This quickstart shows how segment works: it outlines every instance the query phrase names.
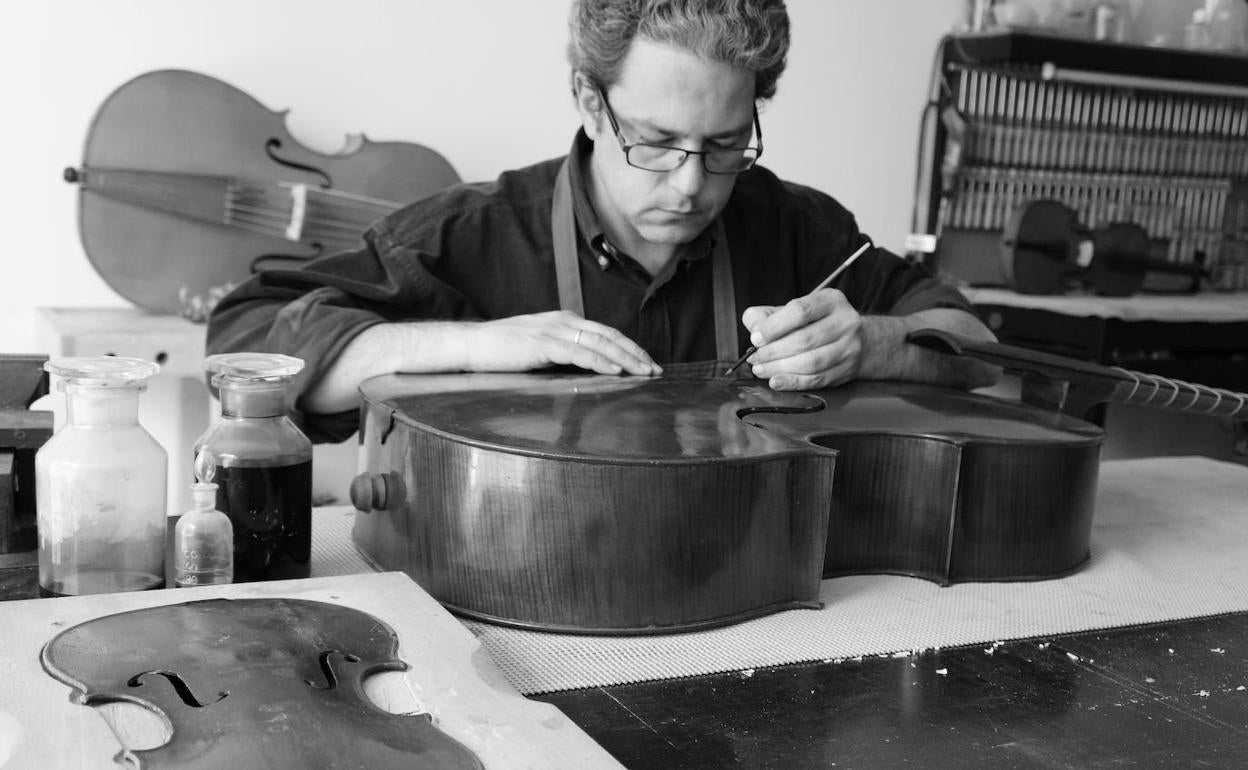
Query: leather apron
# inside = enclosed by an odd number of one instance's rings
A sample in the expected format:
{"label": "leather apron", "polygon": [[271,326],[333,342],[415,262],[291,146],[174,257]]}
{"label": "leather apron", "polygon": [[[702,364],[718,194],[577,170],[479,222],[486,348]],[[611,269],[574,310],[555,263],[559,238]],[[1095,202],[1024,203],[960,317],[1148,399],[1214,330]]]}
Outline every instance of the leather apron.
{"label": "leather apron", "polygon": [[[739,354],[736,328],[737,318],[730,254],[722,221],[716,218],[712,256],[713,309],[717,360],[662,364],[665,376],[712,378],[723,376],[723,371],[734,363]],[[558,292],[561,309],[585,317],[577,244],[577,235],[572,199],[569,166],[565,159],[558,173],[553,197],[551,217]]]}

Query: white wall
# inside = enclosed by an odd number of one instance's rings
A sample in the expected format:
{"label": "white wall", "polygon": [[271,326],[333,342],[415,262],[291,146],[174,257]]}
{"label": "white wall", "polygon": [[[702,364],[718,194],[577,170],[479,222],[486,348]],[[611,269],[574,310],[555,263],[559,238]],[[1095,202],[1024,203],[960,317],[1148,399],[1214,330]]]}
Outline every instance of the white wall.
{"label": "white wall", "polygon": [[[246,91],[273,110],[289,110],[288,127],[310,149],[334,153],[349,133],[365,133],[370,139],[418,141],[442,153],[466,180],[493,178],[499,171],[565,153],[575,126],[564,61],[566,0],[0,0],[0,225],[3,229],[0,276],[0,352],[47,352],[35,350],[34,307],[126,306],[94,272],[77,239],[76,189],[60,180],[62,168],[79,163],[89,121],[99,104],[119,85],[144,71],[183,67],[209,74]],[[775,101],[763,112],[767,165],[787,177],[822,188],[842,200],[880,244],[899,249],[909,225],[918,124],[935,46],[940,36],[963,20],[965,0],[789,0],[795,29],[790,65]]]}

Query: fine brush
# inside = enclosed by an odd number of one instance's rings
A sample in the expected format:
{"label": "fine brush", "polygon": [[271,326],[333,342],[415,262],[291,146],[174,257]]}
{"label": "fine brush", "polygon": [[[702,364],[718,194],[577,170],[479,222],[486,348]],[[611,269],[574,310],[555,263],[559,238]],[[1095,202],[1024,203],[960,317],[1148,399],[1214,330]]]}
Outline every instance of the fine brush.
{"label": "fine brush", "polygon": [[[811,294],[825,288],[858,259],[872,244],[869,239],[835,269],[819,284],[810,292]],[[723,376],[730,375],[743,365],[748,357],[757,351],[758,346],[752,344],[737,361],[723,372]]]}

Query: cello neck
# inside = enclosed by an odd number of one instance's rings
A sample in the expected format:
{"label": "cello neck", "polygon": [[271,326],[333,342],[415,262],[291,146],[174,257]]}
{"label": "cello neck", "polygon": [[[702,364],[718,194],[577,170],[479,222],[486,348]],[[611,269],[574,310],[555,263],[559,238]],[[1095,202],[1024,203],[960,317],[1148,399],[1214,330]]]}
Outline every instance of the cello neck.
{"label": "cello neck", "polygon": [[1235,417],[1248,412],[1248,394],[1201,385],[1113,366],[1111,372],[1120,379],[1113,389],[1114,401],[1142,406],[1186,411],[1220,417]]}
{"label": "cello neck", "polygon": [[204,223],[243,230],[316,248],[320,253],[358,247],[360,236],[372,222],[398,208],[398,203],[295,182],[258,181],[218,175],[92,167],[81,169],[66,169],[66,181],[79,183],[83,190],[106,198]]}
{"label": "cello neck", "polygon": [[[1117,367],[1109,367],[1034,350],[991,342],[981,342],[939,330],[927,329],[911,333],[907,338],[909,342],[934,350],[975,358],[1011,371],[1065,384],[1061,391],[1063,399],[1084,408],[1100,403],[1115,402],[1231,418],[1248,412],[1248,395]],[[1067,405],[1059,403],[1053,405],[1073,413]]]}

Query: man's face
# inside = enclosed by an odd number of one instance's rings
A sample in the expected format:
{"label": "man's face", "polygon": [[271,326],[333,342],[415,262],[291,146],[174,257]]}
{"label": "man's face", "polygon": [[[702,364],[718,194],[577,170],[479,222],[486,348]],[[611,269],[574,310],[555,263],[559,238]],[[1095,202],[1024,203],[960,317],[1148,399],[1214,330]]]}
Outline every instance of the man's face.
{"label": "man's face", "polygon": [[[607,94],[624,142],[672,146],[693,151],[742,147],[752,142],[754,75],[719,62],[704,61],[688,51],[637,37],[625,59],[620,78]],[[670,172],[654,172],[629,166],[602,107],[595,112],[585,109],[586,99],[581,98],[582,114],[587,134],[595,141],[592,162],[594,201],[609,233],[624,241],[621,248],[637,248],[637,240],[650,244],[676,244],[691,241],[716,217],[726,204],[736,178],[735,174],[708,174],[700,157],[690,155],[680,167]]]}

